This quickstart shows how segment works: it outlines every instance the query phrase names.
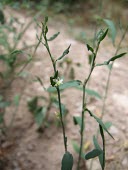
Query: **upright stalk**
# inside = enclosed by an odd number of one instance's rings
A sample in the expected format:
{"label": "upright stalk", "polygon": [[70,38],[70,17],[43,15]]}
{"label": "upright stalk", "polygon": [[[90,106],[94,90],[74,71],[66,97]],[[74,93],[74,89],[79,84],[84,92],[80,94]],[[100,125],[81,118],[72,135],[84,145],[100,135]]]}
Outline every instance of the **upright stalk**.
{"label": "upright stalk", "polygon": [[[101,114],[101,120],[103,118],[105,111],[106,101],[109,87],[111,74],[112,73],[112,69],[114,64],[114,61],[113,61],[110,69],[109,70],[107,81],[106,85],[105,90],[103,101],[103,104]],[[116,56],[118,52],[125,37],[128,30],[128,24],[120,40],[116,50],[115,52],[115,56]]]}
{"label": "upright stalk", "polygon": [[[65,130],[63,119],[62,109],[61,104],[61,99],[59,86],[56,87],[57,92],[59,105],[60,115],[60,120],[62,128],[63,136],[63,140],[64,144],[65,154],[67,151],[67,139],[66,135]],[[43,44],[46,48],[52,62],[53,67],[54,71],[54,74],[58,73],[57,72],[56,66],[56,62],[53,57],[50,50],[46,34],[47,34],[46,31],[46,25],[42,24],[43,28],[42,27],[43,32],[42,30],[43,34],[43,37],[45,42],[43,43],[42,41]]]}
{"label": "upright stalk", "polygon": [[[108,93],[110,81],[111,73],[112,75],[112,70],[114,63],[114,61],[113,61],[110,69],[108,75],[106,84],[105,91],[103,99],[103,103],[101,113],[101,120],[102,120],[105,113],[106,101]],[[125,37],[128,30],[128,24],[123,34],[122,35],[122,36],[118,44],[114,55],[116,56],[118,52]],[[88,169],[92,170],[93,162],[93,160],[91,160],[90,168]],[[98,134],[99,134],[97,130],[96,138],[98,138]]]}
{"label": "upright stalk", "polygon": [[98,42],[96,49],[95,53],[94,51],[94,56],[92,62],[90,71],[88,76],[87,79],[84,80],[83,86],[83,90],[82,105],[82,120],[81,125],[80,136],[81,134],[80,145],[79,155],[78,159],[77,170],[79,170],[80,166],[82,151],[83,145],[84,131],[85,114],[86,105],[87,104],[86,100],[86,98],[87,100],[85,90],[88,82],[94,69],[95,65],[95,61],[97,54],[97,52],[99,48],[100,42]]}
{"label": "upright stalk", "polygon": [[59,103],[60,115],[60,120],[62,127],[63,135],[63,139],[64,143],[65,153],[67,152],[67,139],[65,131],[64,123],[63,120],[62,113],[61,100],[59,87],[55,88],[57,89],[58,99]]}

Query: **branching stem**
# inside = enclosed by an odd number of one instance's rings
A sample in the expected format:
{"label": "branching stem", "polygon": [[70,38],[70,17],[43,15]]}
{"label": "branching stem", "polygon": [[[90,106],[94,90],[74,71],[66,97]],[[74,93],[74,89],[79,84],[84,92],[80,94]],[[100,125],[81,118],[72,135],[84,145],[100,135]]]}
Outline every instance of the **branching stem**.
{"label": "branching stem", "polygon": [[84,131],[84,125],[85,119],[84,121],[85,117],[85,111],[87,102],[86,101],[86,95],[85,90],[88,82],[94,69],[95,65],[95,61],[97,54],[99,48],[100,42],[98,42],[94,55],[91,66],[89,74],[87,78],[87,79],[84,80],[83,86],[83,90],[82,105],[82,117],[81,128],[80,133],[81,137],[80,142],[80,146],[79,155],[78,159],[77,170],[79,170],[80,166],[82,151],[83,145]]}

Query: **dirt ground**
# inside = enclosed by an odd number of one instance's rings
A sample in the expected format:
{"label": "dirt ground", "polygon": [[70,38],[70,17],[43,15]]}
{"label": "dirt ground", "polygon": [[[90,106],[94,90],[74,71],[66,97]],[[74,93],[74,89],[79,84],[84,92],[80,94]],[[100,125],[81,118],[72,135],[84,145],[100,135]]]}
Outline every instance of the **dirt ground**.
{"label": "dirt ground", "polygon": [[[34,122],[32,114],[28,111],[27,102],[30,98],[36,95],[42,96],[47,95],[38,82],[33,82],[34,76],[39,76],[42,80],[46,88],[50,86],[49,77],[53,75],[53,71],[51,63],[46,50],[41,44],[37,51],[35,60],[25,69],[29,72],[27,80],[18,79],[13,82],[12,86],[9,90],[9,96],[22,93],[22,97],[16,113],[15,120],[12,127],[10,128],[8,136],[1,146],[4,151],[5,147],[8,153],[4,153],[6,158],[3,162],[3,166],[1,170],[59,170],[61,166],[61,161],[64,151],[62,133],[61,127],[57,127],[52,121],[48,128],[46,128],[44,132],[40,134],[36,131],[37,127]],[[106,106],[105,114],[103,118],[104,122],[109,121],[113,124],[109,130],[116,140],[114,140],[106,134],[106,170],[128,170],[128,112],[127,108],[128,104],[128,59],[126,54],[126,57],[120,59],[115,62],[113,71],[111,77],[111,81]],[[50,18],[49,29],[49,36],[59,31],[62,32],[54,42],[50,42],[50,47],[53,54],[56,57],[60,56],[65,49],[71,44],[71,48],[68,57],[72,59],[75,69],[75,79],[83,81],[88,74],[89,68],[87,55],[88,53],[85,44],[74,39],[68,32],[68,24],[60,21],[54,23]],[[74,115],[80,115],[82,102],[81,101],[82,95],[81,91],[74,89],[66,89],[62,94],[62,102],[67,106],[69,113],[66,118],[66,134],[68,138],[68,150],[73,154],[74,162],[73,170],[75,170],[78,157],[72,146],[72,141],[74,140],[79,142],[80,137],[79,132],[79,127],[75,126],[72,119]],[[108,73],[108,67],[97,67],[92,75],[90,83],[90,88],[97,91],[103,96]],[[101,45],[98,53],[97,62],[98,63],[105,61],[114,55],[116,49],[113,47],[110,39],[106,38]],[[88,115],[86,115],[86,125],[85,138],[87,142],[90,142],[89,150],[93,147],[92,138],[94,134],[96,134],[97,125],[93,119]],[[88,108],[96,114],[100,115],[102,104],[102,100],[89,97]],[[24,38],[27,43],[31,44],[36,41],[36,32],[33,24],[25,34]],[[7,16],[11,13],[24,21],[30,19],[21,14],[17,11],[8,10]],[[6,118],[7,124],[11,119],[14,109],[12,106],[7,109]],[[92,170],[99,170],[101,169],[97,159],[94,159]],[[122,45],[124,49],[128,49],[127,43],[128,39],[128,35],[127,35]],[[50,119],[56,119],[54,112],[51,108],[50,115]],[[87,30],[91,35],[91,30],[89,28],[85,28],[85,32]],[[82,67],[76,67],[75,64],[79,62]],[[90,167],[90,161],[87,161],[87,166]],[[85,170],[83,166],[80,170]],[[117,43],[120,37],[117,37]]]}

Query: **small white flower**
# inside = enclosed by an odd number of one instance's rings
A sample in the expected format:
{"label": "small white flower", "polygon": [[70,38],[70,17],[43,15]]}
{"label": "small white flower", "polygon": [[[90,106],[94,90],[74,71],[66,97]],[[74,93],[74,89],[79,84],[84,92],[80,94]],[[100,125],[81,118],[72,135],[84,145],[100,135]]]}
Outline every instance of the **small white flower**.
{"label": "small white flower", "polygon": [[60,79],[58,76],[58,78],[54,80],[55,84],[54,86],[56,86],[56,87],[61,85],[62,83],[63,85],[63,79]]}

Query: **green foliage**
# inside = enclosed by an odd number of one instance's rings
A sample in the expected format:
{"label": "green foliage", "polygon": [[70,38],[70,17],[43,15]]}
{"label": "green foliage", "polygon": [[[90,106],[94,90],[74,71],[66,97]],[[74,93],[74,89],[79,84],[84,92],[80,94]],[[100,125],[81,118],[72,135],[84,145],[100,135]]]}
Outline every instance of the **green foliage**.
{"label": "green foliage", "polygon": [[100,164],[103,170],[104,166],[104,157],[103,152],[97,140],[95,136],[93,136],[93,141],[95,148],[101,151],[102,151],[102,152],[103,153],[98,156]]}
{"label": "green foliage", "polygon": [[103,19],[103,20],[108,27],[110,31],[110,38],[112,39],[113,45],[115,43],[116,33],[117,33],[116,28],[114,22],[108,19]]}
{"label": "green foliage", "polygon": [[[75,80],[71,81],[64,83],[58,87],[60,88],[58,89],[62,90],[73,87],[77,87],[80,86],[81,82],[78,80]],[[55,92],[56,90],[56,88],[54,87],[50,87],[46,90],[49,92]]]}
{"label": "green foliage", "polygon": [[61,170],[72,170],[73,164],[73,158],[72,154],[71,154],[68,152],[66,152],[63,157],[62,162]]}
{"label": "green foliage", "polygon": [[87,111],[90,115],[91,116],[95,119],[104,130],[114,139],[113,137],[108,131],[105,125],[100,118],[96,117],[91,111],[86,108],[85,111]]}
{"label": "green foliage", "polygon": [[69,47],[63,52],[62,56],[59,57],[56,61],[60,60],[64,57],[69,53],[69,50],[71,45],[69,45]]}
{"label": "green foliage", "polygon": [[[72,141],[72,144],[73,148],[78,155],[80,150],[79,144],[75,141]],[[85,159],[85,153],[84,155],[83,150],[81,154],[82,159]]]}
{"label": "green foliage", "polygon": [[102,154],[102,151],[98,149],[93,149],[92,151],[88,152],[85,156],[85,158],[86,160],[94,158]]}
{"label": "green foliage", "polygon": [[[62,97],[60,93],[69,88],[75,88],[81,90],[82,95],[82,106],[81,115],[77,116],[73,116],[73,120],[74,124],[79,126],[80,130],[80,145],[73,141],[72,144],[74,149],[79,155],[77,169],[79,170],[80,166],[81,158],[86,160],[98,157],[101,165],[102,170],[106,169],[105,168],[105,141],[104,132],[107,132],[113,139],[113,137],[108,130],[111,125],[110,122],[103,123],[102,119],[99,118],[88,109],[87,96],[88,95],[95,97],[99,99],[102,99],[101,95],[97,92],[87,87],[87,86],[95,67],[98,66],[108,65],[108,66],[116,60],[124,56],[126,53],[117,54],[113,57],[101,64],[96,64],[96,59],[99,48],[100,43],[104,40],[106,36],[109,31],[111,32],[111,37],[114,44],[116,36],[116,31],[113,21],[106,19],[102,19],[108,27],[108,29],[102,29],[96,33],[96,46],[94,46],[87,44],[87,49],[92,53],[89,57],[90,70],[88,75],[85,77],[84,81],[78,80],[72,80],[63,82],[63,79],[59,77],[61,76],[60,68],[65,62],[67,67],[72,65],[72,60],[65,57],[69,52],[71,45],[60,55],[56,60],[51,52],[49,44],[52,41],[57,38],[60,33],[58,32],[49,38],[47,37],[49,29],[48,24],[48,17],[45,17],[44,22],[42,22],[41,33],[39,37],[37,36],[39,41],[35,49],[35,52],[41,42],[44,45],[50,57],[54,72],[51,74],[50,79],[51,86],[46,89],[40,77],[36,76],[36,79],[41,85],[47,94],[47,97],[41,96],[36,96],[29,101],[28,104],[29,111],[31,112],[36,123],[39,129],[46,127],[44,126],[50,122],[48,122],[49,114],[52,107],[57,111],[57,115],[59,119],[59,122],[62,128],[64,146],[65,152],[62,159],[61,166],[61,170],[72,170],[73,164],[73,156],[68,150],[66,131],[65,124],[65,118],[68,112],[68,110],[65,105],[61,101]],[[0,13],[0,23],[1,21],[0,30],[0,44],[4,51],[4,52],[0,54],[0,60],[6,64],[7,68],[5,71],[0,73],[1,78],[6,81],[8,78],[11,82],[20,74],[16,72],[17,67],[26,66],[32,59],[35,54],[26,54],[26,52],[21,49],[18,49],[17,46],[25,32],[29,27],[31,25],[32,21],[19,33],[14,26],[15,22],[20,24],[22,29],[22,25],[15,18],[11,18],[10,23],[6,23],[3,13]],[[93,137],[94,149],[89,152],[85,155],[83,151],[83,144],[85,127],[85,115],[87,111],[92,118],[97,122],[99,126],[99,130],[102,141],[102,148],[99,144],[96,136]],[[6,100],[4,100],[3,96],[0,96],[0,125],[4,123],[4,118],[5,110],[11,103]],[[18,60],[18,56],[24,54],[28,57],[23,63],[19,62],[17,65]],[[13,104],[18,107],[20,100],[20,95],[16,95],[13,100]],[[71,67],[71,79],[75,79],[74,67]],[[66,1],[60,1],[63,3],[72,5],[73,1]],[[60,3],[59,1],[48,1],[50,6],[55,3]],[[13,40],[11,44],[9,42],[9,34],[12,34]],[[7,84],[11,86],[11,83]],[[58,66],[60,63],[60,67]]]}

